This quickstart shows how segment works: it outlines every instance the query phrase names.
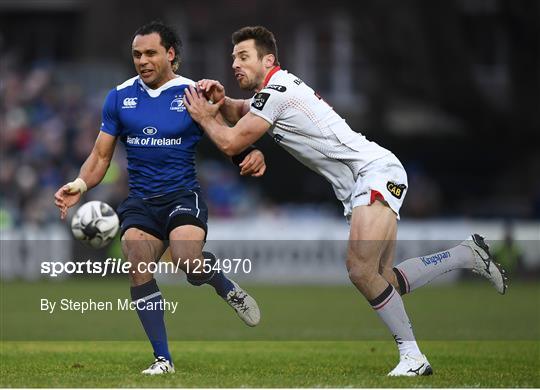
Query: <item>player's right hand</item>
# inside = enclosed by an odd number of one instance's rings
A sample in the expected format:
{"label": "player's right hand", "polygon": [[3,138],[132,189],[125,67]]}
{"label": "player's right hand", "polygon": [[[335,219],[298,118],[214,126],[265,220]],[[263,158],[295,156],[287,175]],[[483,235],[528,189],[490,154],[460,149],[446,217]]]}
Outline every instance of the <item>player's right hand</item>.
{"label": "player's right hand", "polygon": [[79,189],[73,189],[68,183],[60,188],[58,190],[54,195],[55,199],[55,204],[60,210],[60,218],[63,219],[66,217],[68,208],[69,208],[78,203],[82,195]]}
{"label": "player's right hand", "polygon": [[253,177],[261,177],[266,172],[266,167],[264,155],[259,149],[254,149],[249,153],[239,165],[241,169],[240,175],[245,176],[249,175]]}
{"label": "player's right hand", "polygon": [[206,79],[202,79],[197,82],[197,88],[202,91],[204,96],[208,99],[215,103],[222,100],[225,96],[225,90],[223,86],[219,81],[215,80]]}

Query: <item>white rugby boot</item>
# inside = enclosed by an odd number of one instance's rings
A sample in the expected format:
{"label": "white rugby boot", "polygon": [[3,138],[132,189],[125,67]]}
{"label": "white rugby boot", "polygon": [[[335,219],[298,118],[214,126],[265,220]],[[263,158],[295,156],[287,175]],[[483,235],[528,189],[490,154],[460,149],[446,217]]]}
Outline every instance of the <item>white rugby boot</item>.
{"label": "white rugby boot", "polygon": [[160,375],[170,373],[175,373],[174,365],[166,359],[164,357],[158,356],[155,360],[150,366],[150,367],[142,371],[142,374],[151,375]]}
{"label": "white rugby boot", "polygon": [[489,250],[488,246],[485,242],[484,238],[478,234],[472,234],[469,238],[460,244],[462,245],[470,247],[474,256],[473,266],[472,271],[475,273],[480,275],[489,280],[500,294],[505,294],[507,287],[507,282],[508,280],[505,271],[500,264],[494,262]]}
{"label": "white rugby boot", "polygon": [[396,367],[387,375],[390,376],[425,376],[432,375],[433,371],[425,355],[416,356],[408,355],[408,354],[400,357],[400,361]]}
{"label": "white rugby boot", "polygon": [[235,282],[230,280],[234,284],[234,289],[230,291],[224,299],[236,312],[246,325],[253,327],[257,325],[260,321],[260,310],[254,298],[252,297]]}

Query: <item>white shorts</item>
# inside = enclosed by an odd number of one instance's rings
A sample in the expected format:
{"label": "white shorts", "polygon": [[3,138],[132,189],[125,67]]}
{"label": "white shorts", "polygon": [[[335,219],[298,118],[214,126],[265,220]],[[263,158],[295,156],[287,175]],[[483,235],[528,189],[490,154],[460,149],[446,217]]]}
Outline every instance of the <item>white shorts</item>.
{"label": "white shorts", "polygon": [[396,156],[392,154],[372,162],[363,168],[360,172],[351,195],[347,200],[343,201],[345,211],[344,213],[349,223],[352,215],[352,211],[355,207],[368,205],[372,204],[375,200],[379,199],[386,203],[395,213],[399,221],[399,211],[404,200],[408,187],[407,175],[405,170]]}

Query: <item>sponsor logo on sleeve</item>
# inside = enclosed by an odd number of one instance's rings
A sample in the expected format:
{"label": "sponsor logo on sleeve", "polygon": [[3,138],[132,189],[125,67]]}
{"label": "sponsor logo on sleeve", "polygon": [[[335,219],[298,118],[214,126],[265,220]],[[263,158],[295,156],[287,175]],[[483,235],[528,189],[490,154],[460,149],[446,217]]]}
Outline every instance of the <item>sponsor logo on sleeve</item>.
{"label": "sponsor logo on sleeve", "polygon": [[259,110],[262,110],[268,99],[269,99],[270,95],[269,93],[261,92],[255,95],[252,102],[251,106]]}
{"label": "sponsor logo on sleeve", "polygon": [[402,199],[401,198],[406,188],[406,184],[397,184],[393,182],[389,181],[386,186],[388,190],[392,195],[398,199]]}
{"label": "sponsor logo on sleeve", "polygon": [[273,138],[275,142],[279,144],[284,138],[285,137],[281,134],[275,134]]}
{"label": "sponsor logo on sleeve", "polygon": [[285,86],[274,84],[270,84],[272,85],[268,85],[264,88],[271,89],[281,92],[285,92],[287,88]]}
{"label": "sponsor logo on sleeve", "polygon": [[137,97],[128,97],[123,100],[123,106],[120,108],[124,109],[127,109],[136,108],[137,104]]}

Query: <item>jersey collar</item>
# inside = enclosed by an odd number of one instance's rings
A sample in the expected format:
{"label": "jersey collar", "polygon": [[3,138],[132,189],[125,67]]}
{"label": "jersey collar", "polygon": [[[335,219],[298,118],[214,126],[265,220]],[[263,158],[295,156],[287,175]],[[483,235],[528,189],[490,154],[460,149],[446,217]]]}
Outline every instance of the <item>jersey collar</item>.
{"label": "jersey collar", "polygon": [[176,77],[168,81],[160,87],[156,89],[152,89],[145,84],[139,76],[139,82],[140,84],[146,91],[151,97],[158,97],[161,93],[163,91],[173,86],[176,86],[184,84],[184,78],[178,75],[175,75]]}
{"label": "jersey collar", "polygon": [[266,76],[263,83],[263,88],[266,87],[270,79],[277,71],[281,70],[280,66],[275,66]]}

